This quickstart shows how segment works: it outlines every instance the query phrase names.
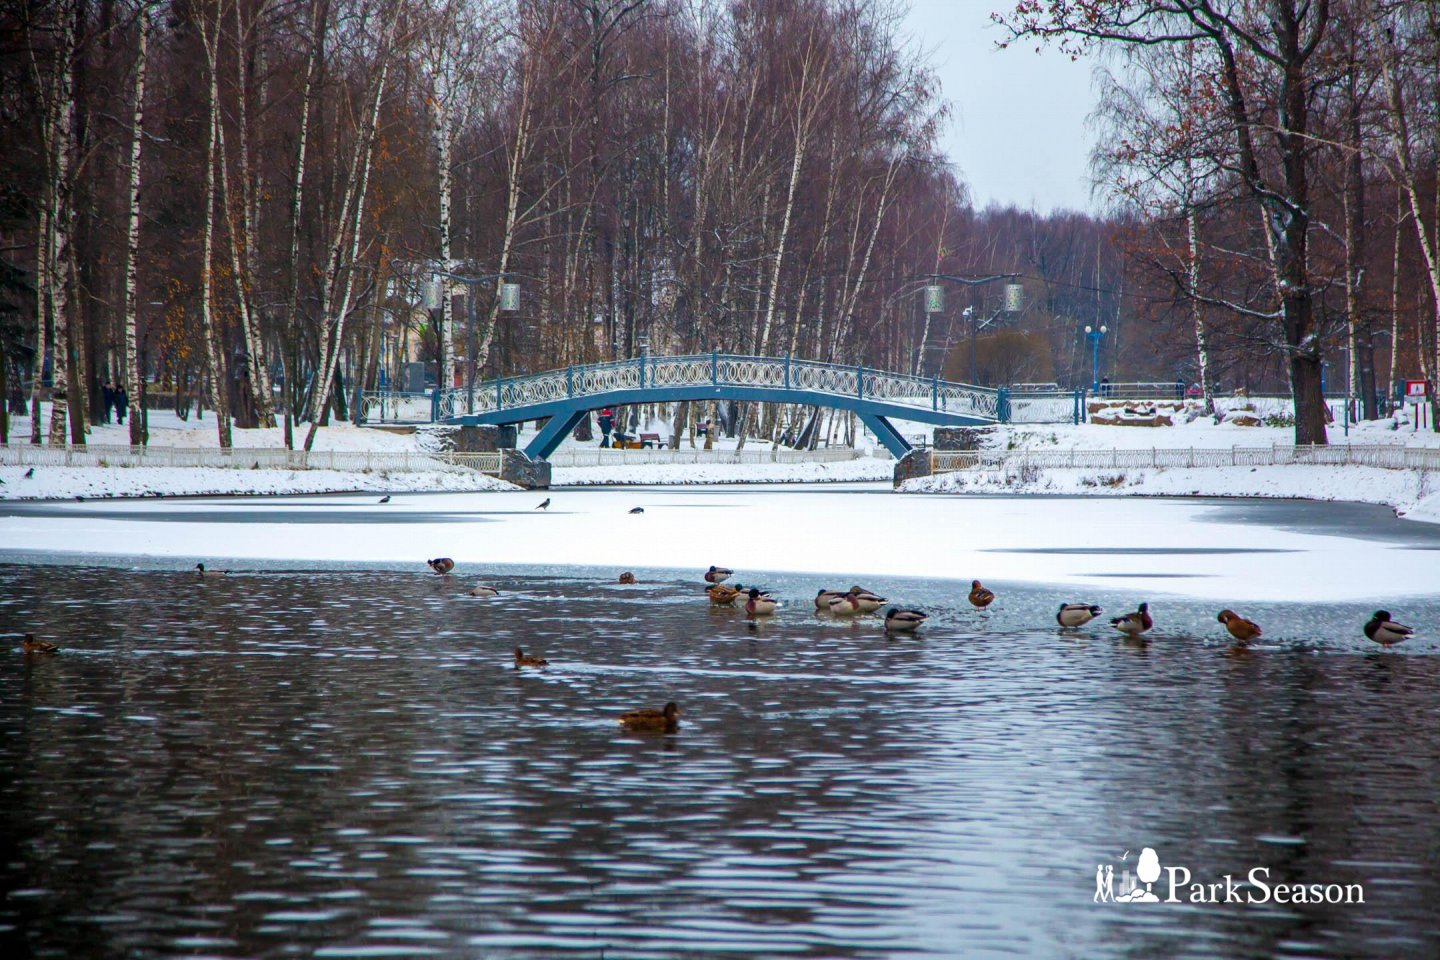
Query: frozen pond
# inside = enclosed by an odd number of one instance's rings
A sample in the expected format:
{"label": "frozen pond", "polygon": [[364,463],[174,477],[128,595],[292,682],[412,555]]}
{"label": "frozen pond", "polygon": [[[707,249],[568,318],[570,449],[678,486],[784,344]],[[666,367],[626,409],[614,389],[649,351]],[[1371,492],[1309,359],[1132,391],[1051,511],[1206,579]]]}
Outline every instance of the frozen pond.
{"label": "frozen pond", "polygon": [[[1356,577],[1379,556],[1399,569],[1440,559],[1436,530],[1347,505],[1145,503],[1148,522],[1112,523],[1102,545],[1027,538],[1039,521],[1014,522],[1012,547],[977,538],[964,555],[1059,572],[1050,583],[996,578],[997,603],[981,614],[963,600],[968,561],[924,577],[866,571],[893,561],[881,527],[811,565],[854,575],[740,571],[736,579],[768,586],[788,605],[759,629],[705,601],[697,575],[709,561],[737,564],[703,533],[679,546],[696,559],[688,576],[636,563],[638,586],[615,586],[617,568],[492,567],[482,575],[502,596],[484,601],[464,595],[481,573],[467,561],[449,578],[371,555],[367,540],[416,557],[496,550],[490,532],[601,519],[635,535],[621,504],[643,502],[642,524],[667,513],[667,491],[555,495],[554,513],[531,516],[536,494],[512,502],[417,497],[388,514],[370,498],[3,506],[3,544],[61,564],[0,564],[0,956],[493,957],[1433,957],[1440,953],[1440,853],[1433,824],[1440,783],[1439,598],[1409,595],[1405,573],[1394,578],[1385,604],[1428,635],[1386,652],[1359,635],[1372,597],[1316,597],[1326,583],[1236,605],[1267,628],[1263,648],[1231,651],[1204,585],[1233,580],[1228,565],[1267,562],[1279,577],[1349,549]],[[1207,884],[1263,867],[1270,885],[1362,885],[1365,903],[1096,903],[1097,866],[1110,866],[1118,893],[1145,847]],[[814,590],[856,582],[935,615],[918,636],[888,638],[873,617],[846,623],[811,614]],[[814,511],[850,518],[869,500],[906,509],[1025,511],[1027,501],[963,501],[808,491],[789,495],[796,526]],[[1133,645],[1104,626],[1062,636],[1052,621],[1058,601],[1084,598],[1119,614],[1146,598],[1159,621],[1150,644]],[[724,543],[758,511],[783,512],[787,495],[686,491],[684,502]],[[673,736],[622,734],[619,712],[676,700],[683,724]],[[182,569],[250,540],[284,561],[236,561],[237,574],[201,583]],[[17,632],[30,630],[67,648],[55,657],[21,656]],[[102,560],[60,554],[101,544],[159,556]],[[1028,501],[1042,516],[1085,515],[1087,502]],[[516,644],[550,659],[546,670],[511,669]],[[1181,534],[1151,536],[1167,514]],[[49,554],[29,541],[50,525]],[[756,541],[795,534],[762,528]]]}
{"label": "frozen pond", "polygon": [[882,484],[625,488],[465,494],[398,494],[382,505],[375,495],[63,502],[0,502],[0,559],[94,554],[170,558],[172,566],[217,559],[256,566],[368,563],[409,570],[436,555],[452,556],[471,574],[508,566],[689,571],[715,563],[746,570],[809,572],[837,576],[905,576],[1052,583],[1075,595],[1120,588],[1209,598],[1225,606],[1249,601],[1396,604],[1409,595],[1432,595],[1440,578],[1440,525],[1398,520],[1384,507],[1340,503],[1179,499],[898,495]]}

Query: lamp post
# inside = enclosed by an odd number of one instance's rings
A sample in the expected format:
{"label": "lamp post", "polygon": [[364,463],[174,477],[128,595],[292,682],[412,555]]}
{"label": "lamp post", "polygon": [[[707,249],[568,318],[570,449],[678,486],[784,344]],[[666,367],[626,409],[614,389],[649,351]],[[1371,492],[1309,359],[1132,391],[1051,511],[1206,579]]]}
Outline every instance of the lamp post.
{"label": "lamp post", "polygon": [[[474,379],[476,372],[475,355],[475,287],[481,283],[518,275],[510,272],[502,272],[474,277],[469,277],[445,271],[436,271],[435,275],[466,285],[467,317],[467,366],[466,373],[467,413],[473,413],[474,405]],[[518,310],[518,285],[506,284],[505,287],[515,287],[514,291],[502,291],[501,308],[508,311]],[[442,385],[440,389],[450,389],[449,385]]]}
{"label": "lamp post", "polygon": [[[1007,287],[1005,303],[982,324],[977,324],[973,307],[968,307],[961,313],[969,326],[970,352],[970,380],[973,385],[977,380],[977,331],[979,327],[987,326],[1006,312],[1019,312],[1024,295],[1018,284],[1012,284]],[[926,275],[929,280],[942,280],[968,286],[979,286],[1002,280],[1018,280],[1021,274],[1005,274],[982,277],[967,277],[938,273]],[[931,296],[927,291],[927,300]]]}
{"label": "lamp post", "polygon": [[1085,334],[1092,346],[1092,393],[1099,393],[1098,354],[1100,341],[1107,331],[1107,326],[1102,324],[1097,329],[1089,325],[1084,326]]}
{"label": "lamp post", "polygon": [[977,360],[976,327],[974,319],[974,307],[967,306],[962,312],[962,316],[968,327],[970,354],[970,365],[969,382],[974,385],[977,381]]}

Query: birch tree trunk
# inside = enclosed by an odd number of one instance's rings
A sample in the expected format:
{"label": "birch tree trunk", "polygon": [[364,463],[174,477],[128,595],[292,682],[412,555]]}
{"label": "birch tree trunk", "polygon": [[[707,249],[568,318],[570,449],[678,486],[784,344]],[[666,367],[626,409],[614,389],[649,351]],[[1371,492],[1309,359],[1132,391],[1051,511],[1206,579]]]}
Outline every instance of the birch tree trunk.
{"label": "birch tree trunk", "polygon": [[219,446],[225,450],[232,446],[231,426],[227,393],[225,388],[227,379],[222,346],[219,339],[213,314],[213,271],[212,267],[216,192],[216,157],[219,121],[218,80],[218,49],[221,15],[220,0],[216,0],[213,30],[201,10],[201,31],[205,46],[208,75],[208,118],[202,247],[200,271],[201,275],[201,325],[206,346],[209,375],[206,379],[210,407],[215,411]]}
{"label": "birch tree trunk", "polygon": [[145,0],[140,8],[132,99],[133,103],[128,183],[128,206],[123,327],[124,379],[128,401],[130,445],[135,446],[145,445],[148,440],[144,426],[142,411],[143,396],[137,360],[137,267],[139,242],[141,163],[144,122],[144,103],[149,37],[153,27],[153,11],[149,1]]}
{"label": "birch tree trunk", "polygon": [[52,207],[48,222],[48,254],[46,268],[46,309],[52,320],[52,406],[48,438],[50,446],[67,446],[67,418],[69,394],[70,342],[67,323],[71,288],[73,283],[71,242],[73,189],[71,178],[71,155],[73,144],[73,117],[74,107],[72,86],[74,51],[80,11],[78,2],[66,16],[55,58],[55,73],[52,87],[54,102],[50,115],[53,121],[49,146],[49,197]]}
{"label": "birch tree trunk", "polygon": [[[439,96],[432,96],[432,133],[438,150],[440,260],[443,271],[452,270],[452,220],[451,213],[453,132],[449,119],[448,109]],[[455,359],[453,284],[448,278],[442,281],[440,330],[441,360],[438,390],[454,389]],[[466,297],[473,296],[473,289],[467,287]]]}
{"label": "birch tree trunk", "polygon": [[304,208],[306,160],[309,142],[312,102],[320,60],[324,49],[326,0],[312,0],[310,14],[310,38],[301,103],[301,111],[291,209],[291,224],[289,248],[289,300],[283,336],[282,362],[284,366],[283,415],[285,448],[294,450],[295,385],[299,375],[299,351],[295,341],[299,326],[301,217]]}
{"label": "birch tree trunk", "polygon": [[[1208,335],[1204,320],[1204,305],[1192,295],[1189,300],[1195,334],[1196,356],[1205,414],[1213,415],[1215,410],[1209,354]],[[1192,292],[1199,289],[1200,272],[1198,229],[1198,219],[1191,196],[1186,196],[1186,209],[1188,258],[1187,268],[1189,285]]]}
{"label": "birch tree trunk", "polygon": [[311,450],[323,414],[327,405],[343,342],[343,328],[354,291],[355,264],[359,256],[366,200],[381,107],[389,73],[391,47],[397,19],[391,19],[386,38],[379,47],[381,61],[364,121],[357,131],[343,199],[339,209],[321,294],[322,349],[316,389],[311,398],[311,420],[304,444],[305,451]]}
{"label": "birch tree trunk", "polygon": [[[272,397],[266,353],[253,300],[254,283],[252,266],[256,251],[252,176],[253,166],[249,157],[249,109],[245,51],[251,46],[253,33],[245,29],[241,14],[241,3],[234,2],[237,76],[236,115],[240,195],[238,203],[231,201],[230,164],[223,123],[217,125],[220,188],[229,244],[232,280],[239,319],[249,361],[249,377],[247,383],[258,427],[275,426]],[[268,0],[263,0],[255,18],[263,17]],[[235,223],[238,209],[241,224]],[[217,13],[217,35],[219,31],[219,17]]]}

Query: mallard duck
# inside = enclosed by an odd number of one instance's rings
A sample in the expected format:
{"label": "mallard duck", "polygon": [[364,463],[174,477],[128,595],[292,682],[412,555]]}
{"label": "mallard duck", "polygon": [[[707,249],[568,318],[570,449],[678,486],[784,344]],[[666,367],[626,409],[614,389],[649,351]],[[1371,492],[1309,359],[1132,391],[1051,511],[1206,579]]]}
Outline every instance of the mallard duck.
{"label": "mallard duck", "polygon": [[548,666],[548,661],[540,657],[524,654],[523,649],[518,646],[514,649],[515,665],[515,669],[520,669],[522,667],[543,667]]}
{"label": "mallard duck", "polygon": [[856,594],[848,592],[832,599],[829,603],[829,610],[832,615],[847,617],[857,616],[861,611],[859,600]]}
{"label": "mallard duck", "polygon": [[1217,616],[1217,620],[1222,623],[1233,638],[1243,644],[1262,635],[1263,631],[1257,624],[1248,619],[1241,617],[1229,609],[1223,609]]}
{"label": "mallard duck", "polygon": [[1116,629],[1132,636],[1139,636],[1153,627],[1153,620],[1148,612],[1148,603],[1141,603],[1136,611],[1116,618],[1112,618],[1110,622]]}
{"label": "mallard duck", "polygon": [[986,588],[977,580],[973,580],[971,589],[968,595],[969,602],[977,608],[983,609],[989,606],[995,599],[995,594],[990,590]]}
{"label": "mallard duck", "polygon": [[708,583],[715,584],[719,584],[733,576],[734,571],[730,569],[711,565],[702,578]]}
{"label": "mallard duck", "polygon": [[632,585],[636,583],[636,578],[633,572],[626,571],[621,573],[618,579],[618,583],[624,585]]}
{"label": "mallard duck", "polygon": [[36,639],[31,633],[24,636],[22,643],[22,650],[24,654],[53,654],[59,652],[60,648],[56,644]]}
{"label": "mallard duck", "polygon": [[1395,622],[1390,619],[1391,615],[1388,611],[1381,610],[1375,612],[1370,621],[1364,625],[1363,632],[1369,639],[1386,647],[1399,643],[1413,636],[1415,632],[1412,628]]}
{"label": "mallard duck", "polygon": [[1102,608],[1098,605],[1078,603],[1066,603],[1061,605],[1056,617],[1058,624],[1064,628],[1075,628],[1084,625],[1092,620],[1102,612]]}
{"label": "mallard duck", "polygon": [[831,602],[836,599],[846,596],[846,592],[840,591],[822,590],[817,592],[815,599],[815,607],[817,611],[829,611]]}
{"label": "mallard duck", "polygon": [[194,569],[199,579],[227,576],[230,571],[226,570],[219,570],[207,569],[203,563],[197,563]]}
{"label": "mallard duck", "polygon": [[741,592],[739,585],[731,586],[717,583],[707,588],[706,592],[712,604],[718,606],[731,606]]}
{"label": "mallard duck", "polygon": [[665,704],[662,709],[644,708],[630,711],[621,715],[618,722],[623,728],[633,731],[652,731],[674,733],[678,728],[678,717],[680,712],[677,705],[673,701]]}
{"label": "mallard duck", "polygon": [[498,596],[499,592],[497,589],[486,585],[477,585],[468,592],[471,597],[488,598]]}
{"label": "mallard duck", "polygon": [[903,632],[913,632],[929,618],[923,612],[912,610],[903,610],[892,607],[885,612],[884,622],[886,631]]}
{"label": "mallard duck", "polygon": [[765,616],[773,615],[778,606],[776,601],[756,588],[751,588],[748,593],[748,599],[745,605],[745,612],[748,617]]}
{"label": "mallard duck", "polygon": [[860,612],[867,614],[878,610],[888,602],[885,598],[878,595],[855,584],[848,592],[854,595]]}
{"label": "mallard duck", "polygon": [[426,562],[436,574],[445,575],[451,572],[455,566],[453,559],[446,557],[441,557],[435,559],[427,560]]}

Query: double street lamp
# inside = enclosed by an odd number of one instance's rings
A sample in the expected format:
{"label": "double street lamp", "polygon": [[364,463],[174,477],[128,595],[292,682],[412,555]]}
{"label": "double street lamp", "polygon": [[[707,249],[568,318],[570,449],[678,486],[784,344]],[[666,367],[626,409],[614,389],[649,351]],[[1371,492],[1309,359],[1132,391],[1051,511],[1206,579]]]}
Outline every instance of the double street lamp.
{"label": "double street lamp", "polygon": [[1107,326],[1102,324],[1097,329],[1087,324],[1084,329],[1086,338],[1090,341],[1092,348],[1092,393],[1099,393],[1098,354],[1100,341],[1107,331]]}
{"label": "double street lamp", "polygon": [[[967,322],[970,344],[970,383],[977,383],[977,330],[987,326],[1006,313],[1018,313],[1022,311],[1024,302],[1023,287],[1018,283],[1013,282],[1006,285],[1004,304],[984,321],[977,323],[973,307],[966,307],[962,312],[962,318]],[[1017,281],[1021,274],[1006,274],[975,278],[935,273],[927,276],[931,280],[943,280],[967,286],[978,286],[1002,280]],[[927,313],[940,313],[943,309],[943,290],[937,283],[925,288],[925,304]]]}
{"label": "double street lamp", "polygon": [[[433,275],[466,285],[467,319],[467,367],[466,371],[467,413],[474,413],[474,379],[476,374],[475,349],[475,319],[476,286],[490,281],[518,275],[512,272],[501,272],[472,277],[438,270]],[[519,311],[519,285],[515,283],[503,283],[500,292],[500,310],[507,312]],[[451,385],[442,383],[440,389],[450,389]],[[440,373],[442,379],[445,372],[442,365]]]}

